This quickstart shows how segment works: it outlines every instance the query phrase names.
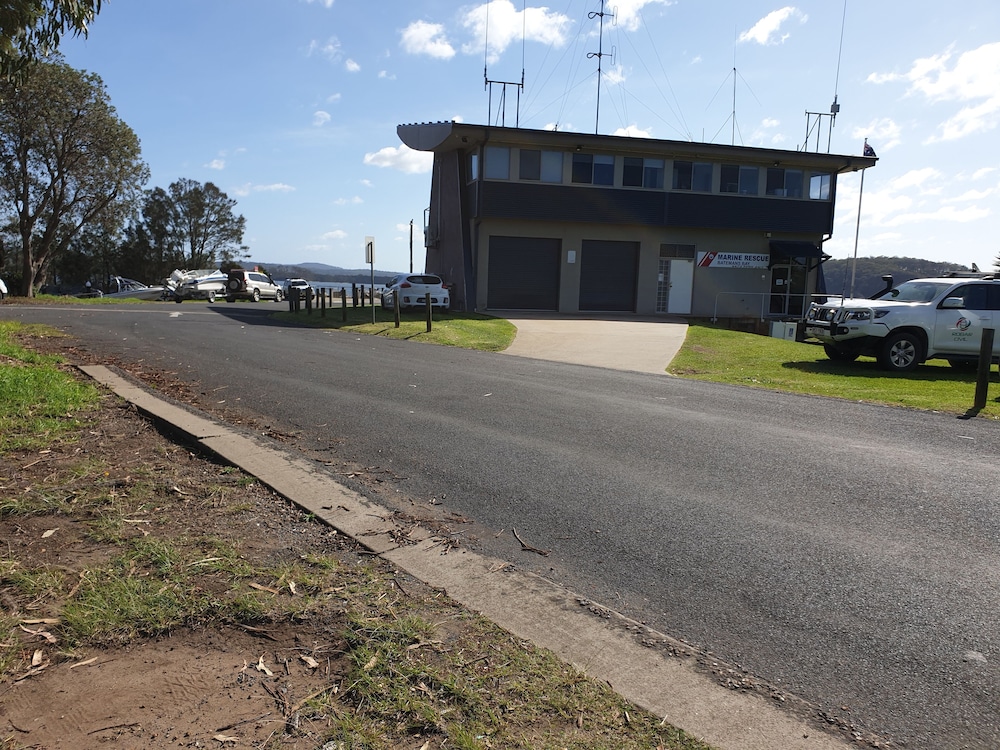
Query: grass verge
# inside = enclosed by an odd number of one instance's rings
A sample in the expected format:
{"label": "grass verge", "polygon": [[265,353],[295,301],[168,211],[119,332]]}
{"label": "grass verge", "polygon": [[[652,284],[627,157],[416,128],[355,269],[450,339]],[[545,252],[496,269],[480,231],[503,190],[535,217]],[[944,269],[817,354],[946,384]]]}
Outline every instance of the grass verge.
{"label": "grass verge", "polygon": [[[669,373],[686,378],[936,411],[962,414],[973,408],[976,373],[953,368],[945,362],[933,360],[904,375],[891,373],[880,369],[874,359],[863,357],[852,363],[839,363],[829,360],[820,345],[788,341],[704,325],[690,325],[683,347],[667,368]],[[997,394],[998,374],[993,372],[990,379],[993,396],[979,415],[995,419],[1000,418],[1000,398]]]}
{"label": "grass verge", "polygon": [[378,306],[374,306],[375,320],[373,324],[373,307],[362,308],[348,307],[347,320],[343,320],[343,310],[338,307],[327,309],[324,317],[316,308],[309,314],[304,310],[297,313],[283,312],[273,315],[275,319],[312,327],[335,329],[370,335],[488,351],[501,351],[510,346],[516,333],[516,327],[507,320],[477,313],[433,312],[432,331],[426,331],[426,314],[422,312],[409,312],[401,314],[400,326],[396,329],[393,314]]}

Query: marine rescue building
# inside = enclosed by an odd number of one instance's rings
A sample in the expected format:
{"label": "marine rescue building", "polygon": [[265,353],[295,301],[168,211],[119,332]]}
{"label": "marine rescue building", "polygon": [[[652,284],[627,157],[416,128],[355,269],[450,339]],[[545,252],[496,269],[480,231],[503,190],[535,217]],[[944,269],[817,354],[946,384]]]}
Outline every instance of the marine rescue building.
{"label": "marine rescue building", "polygon": [[825,240],[832,236],[837,176],[875,165],[875,158],[625,137],[440,122],[397,126],[398,137],[410,148],[434,153],[430,201],[425,222],[426,270],[443,276],[452,286],[452,307],[468,311],[512,310],[593,313],[667,314],[735,321],[799,318],[817,287]]}

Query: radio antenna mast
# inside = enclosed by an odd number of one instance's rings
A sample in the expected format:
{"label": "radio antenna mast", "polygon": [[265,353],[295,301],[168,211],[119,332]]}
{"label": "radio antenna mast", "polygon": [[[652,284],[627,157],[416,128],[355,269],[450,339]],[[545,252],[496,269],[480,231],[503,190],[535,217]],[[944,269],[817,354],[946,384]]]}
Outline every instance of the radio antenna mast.
{"label": "radio antenna mast", "polygon": [[615,14],[609,13],[605,13],[605,0],[601,0],[601,10],[589,13],[588,18],[592,20],[595,18],[600,18],[599,27],[599,50],[595,53],[592,52],[587,54],[587,59],[598,58],[597,91],[597,110],[595,120],[595,134],[599,133],[599,121],[600,99],[602,72],[602,58],[607,55],[614,56],[614,47],[610,53],[603,53],[603,34],[604,16],[611,15],[613,19]]}
{"label": "radio antenna mast", "polygon": [[485,45],[484,74],[484,87],[488,94],[488,113],[487,124],[491,124],[493,117],[492,102],[494,86],[499,88],[499,97],[497,117],[501,125],[505,127],[507,91],[508,86],[516,87],[515,120],[515,127],[519,127],[519,109],[521,93],[524,87],[525,73],[525,12],[526,0],[522,4],[522,66],[520,82],[514,82],[498,80],[491,80],[488,75],[489,45],[488,47],[489,13],[491,2],[486,2]]}
{"label": "radio antenna mast", "polygon": [[847,0],[844,0],[842,23],[835,84],[835,93],[833,102],[828,113],[812,112],[806,111],[807,120],[806,139],[802,149],[807,152],[811,135],[814,129],[816,133],[816,153],[820,150],[819,138],[821,134],[823,117],[829,118],[827,153],[830,153],[832,142],[832,132],[840,106],[838,102],[839,90],[839,76],[842,57],[844,34],[846,23],[846,16]]}

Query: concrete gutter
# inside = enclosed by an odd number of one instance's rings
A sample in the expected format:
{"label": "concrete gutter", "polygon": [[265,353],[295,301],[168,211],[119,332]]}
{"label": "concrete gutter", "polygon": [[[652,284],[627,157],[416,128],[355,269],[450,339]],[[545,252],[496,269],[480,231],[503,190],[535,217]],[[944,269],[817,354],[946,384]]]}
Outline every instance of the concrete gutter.
{"label": "concrete gutter", "polygon": [[444,555],[430,530],[420,529],[409,535],[417,544],[398,546],[389,533],[396,529],[387,510],[343,486],[316,464],[237,431],[206,416],[168,402],[103,366],[80,366],[80,370],[150,416],[255,477],[284,497],[432,587],[444,589],[451,598],[493,621],[515,635],[547,648],[591,677],[608,682],[620,695],[720,750],[841,750],[852,745],[794,716],[760,693],[745,693],[723,687],[699,669],[689,649],[678,642],[532,574],[512,570],[502,561],[469,551]]}

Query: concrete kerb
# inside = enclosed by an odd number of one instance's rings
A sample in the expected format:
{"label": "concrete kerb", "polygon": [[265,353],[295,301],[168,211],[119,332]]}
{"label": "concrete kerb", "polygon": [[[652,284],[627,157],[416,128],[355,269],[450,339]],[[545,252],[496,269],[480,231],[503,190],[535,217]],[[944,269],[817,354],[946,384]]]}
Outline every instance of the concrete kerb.
{"label": "concrete kerb", "polygon": [[[390,537],[395,528],[386,509],[349,490],[310,461],[260,442],[210,418],[173,405],[102,366],[81,366],[80,370],[150,416],[164,422],[190,439],[256,478],[286,498],[430,586],[445,590],[450,597],[493,621],[515,635],[550,650],[593,678],[606,681],[621,695],[720,750],[835,750],[852,746],[844,739],[828,734],[776,707],[761,695],[730,690],[714,682],[696,668],[695,659],[683,644],[580,597],[538,576],[514,570],[501,561],[470,551],[442,553],[430,530],[420,529],[409,534],[415,544],[400,546]],[[657,645],[676,643],[681,656],[671,656]]]}

